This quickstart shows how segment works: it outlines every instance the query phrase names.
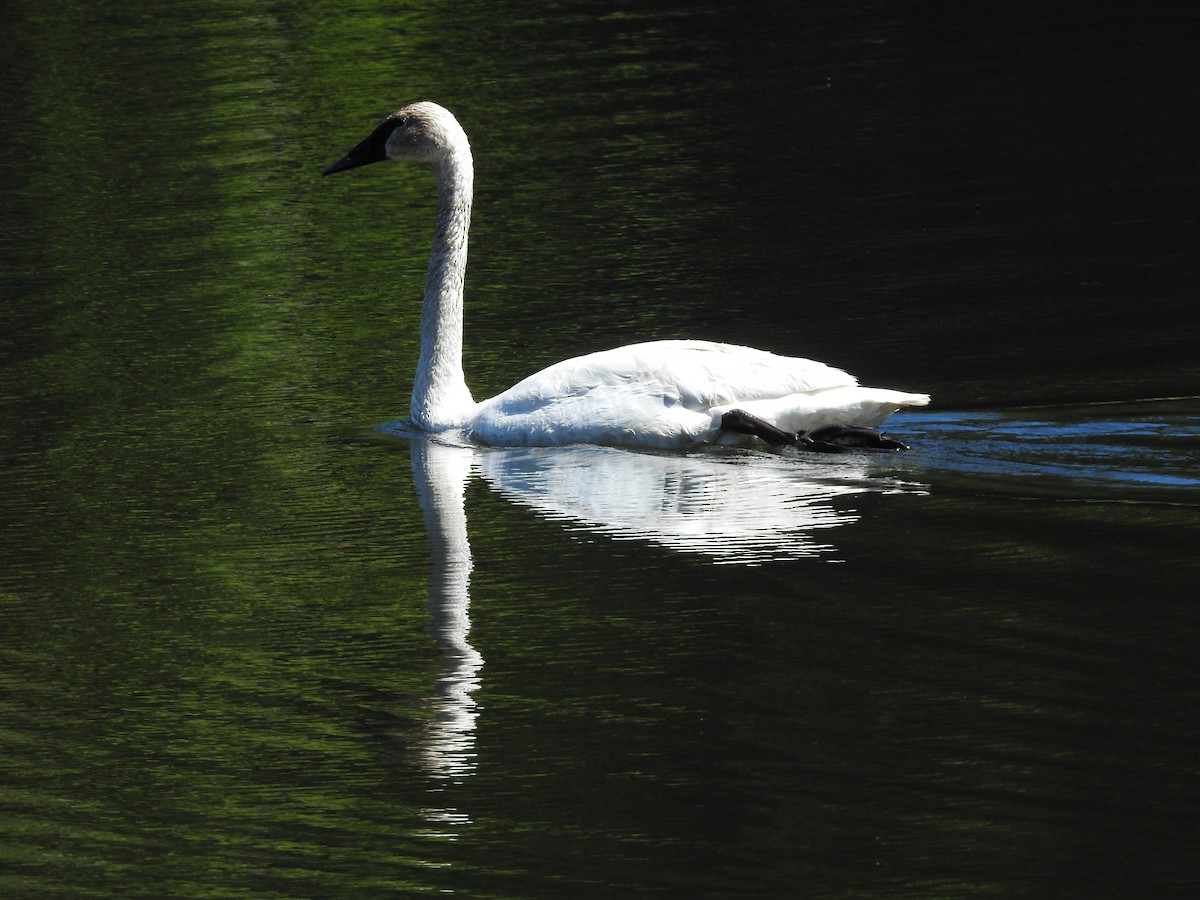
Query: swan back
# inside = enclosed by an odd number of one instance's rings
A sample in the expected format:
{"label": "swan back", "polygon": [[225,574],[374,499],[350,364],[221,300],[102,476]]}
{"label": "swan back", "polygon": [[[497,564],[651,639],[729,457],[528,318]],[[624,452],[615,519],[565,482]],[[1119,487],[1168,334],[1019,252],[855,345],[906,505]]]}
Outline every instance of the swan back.
{"label": "swan back", "polygon": [[625,385],[655,385],[666,391],[672,400],[692,409],[707,409],[741,401],[771,398],[858,384],[856,379],[844,371],[813,360],[779,356],[763,350],[715,342],[695,340],[664,340],[627,345],[558,362],[527,378],[494,399],[563,397],[583,394],[595,388]]}

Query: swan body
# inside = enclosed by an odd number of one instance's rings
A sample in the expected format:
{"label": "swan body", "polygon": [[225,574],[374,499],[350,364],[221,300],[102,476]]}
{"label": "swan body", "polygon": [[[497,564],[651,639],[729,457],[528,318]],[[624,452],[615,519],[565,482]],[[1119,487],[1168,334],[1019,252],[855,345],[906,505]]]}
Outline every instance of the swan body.
{"label": "swan body", "polygon": [[666,340],[634,344],[573,358],[549,366],[486,401],[475,402],[466,386],[462,365],[463,291],[472,196],[473,166],[468,139],[454,116],[438,104],[420,101],[387,117],[369,136],[324,171],[329,174],[388,159],[402,159],[432,166],[439,191],[438,214],[423,300],[420,353],[412,392],[411,419],[428,433],[458,430],[485,444],[497,446],[550,446],[580,443],[651,448],[684,448],[704,443],[789,442],[777,435],[792,437],[830,425],[875,429],[900,407],[927,405],[929,395],[862,387],[847,372],[812,360],[780,356],[762,350],[708,341]]}

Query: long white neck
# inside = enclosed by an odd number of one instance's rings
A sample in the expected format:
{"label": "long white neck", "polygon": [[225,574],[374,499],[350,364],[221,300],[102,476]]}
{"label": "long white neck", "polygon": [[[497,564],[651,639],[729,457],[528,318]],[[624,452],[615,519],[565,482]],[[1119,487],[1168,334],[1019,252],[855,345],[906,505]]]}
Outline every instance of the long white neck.
{"label": "long white neck", "polygon": [[462,364],[463,330],[463,297],[472,196],[473,164],[466,136],[458,129],[461,138],[433,163],[438,190],[437,223],[429,262],[422,309],[420,354],[413,385],[410,414],[415,423],[425,431],[439,431],[462,426],[473,416],[476,405],[465,382]]}

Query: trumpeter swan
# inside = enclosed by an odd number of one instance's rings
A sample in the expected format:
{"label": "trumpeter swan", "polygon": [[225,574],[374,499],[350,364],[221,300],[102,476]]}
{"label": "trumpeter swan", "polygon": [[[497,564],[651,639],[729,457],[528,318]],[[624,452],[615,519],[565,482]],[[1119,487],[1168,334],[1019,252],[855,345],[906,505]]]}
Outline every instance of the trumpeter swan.
{"label": "trumpeter swan", "polygon": [[483,444],[502,446],[543,446],[582,443],[635,447],[680,448],[705,443],[742,443],[748,440],[832,451],[848,445],[900,450],[904,445],[881,437],[877,429],[898,408],[928,404],[928,395],[861,387],[853,376],[822,363],[711,341],[666,340],[635,344],[562,361],[528,377],[492,399],[475,402],[465,382],[462,365],[463,293],[472,200],[473,164],[467,136],[451,112],[432,102],[416,102],[389,116],[360,143],[323,171],[325,175],[393,158],[432,166],[438,189],[437,220],[424,293],[419,357],[413,386],[410,415],[416,426],[428,432],[459,430]]}

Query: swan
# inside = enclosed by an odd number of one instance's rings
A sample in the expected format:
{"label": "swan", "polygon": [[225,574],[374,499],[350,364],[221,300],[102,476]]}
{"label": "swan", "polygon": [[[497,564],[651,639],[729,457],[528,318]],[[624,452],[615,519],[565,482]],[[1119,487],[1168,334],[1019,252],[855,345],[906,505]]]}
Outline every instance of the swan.
{"label": "swan", "polygon": [[482,444],[496,446],[550,446],[582,443],[637,448],[686,448],[708,443],[728,445],[758,443],[837,453],[847,446],[899,451],[905,445],[882,436],[877,428],[900,407],[927,405],[929,395],[863,387],[848,373],[823,363],[730,344],[698,340],[658,340],[592,353],[553,364],[488,400],[474,401],[463,374],[463,296],[473,184],[473,161],[467,136],[455,117],[439,104],[423,101],[409,105],[386,117],[368,136],[322,172],[327,175],[387,160],[403,160],[432,167],[438,192],[437,220],[425,285],[420,330],[420,350],[412,391],[410,417],[416,427],[430,433],[457,431]]}

